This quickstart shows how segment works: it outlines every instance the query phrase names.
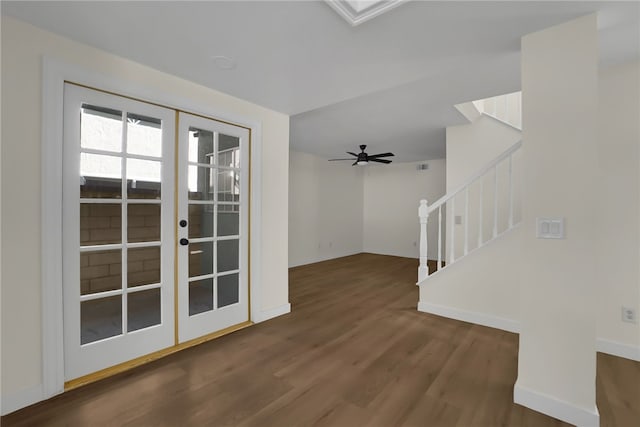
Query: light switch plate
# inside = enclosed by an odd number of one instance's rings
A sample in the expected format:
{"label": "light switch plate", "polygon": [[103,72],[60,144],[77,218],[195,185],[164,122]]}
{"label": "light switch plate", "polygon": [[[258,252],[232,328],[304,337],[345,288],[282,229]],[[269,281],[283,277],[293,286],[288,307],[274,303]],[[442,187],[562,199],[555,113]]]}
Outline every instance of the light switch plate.
{"label": "light switch plate", "polygon": [[536,225],[536,237],[540,239],[565,239],[564,228],[564,218],[537,218]]}

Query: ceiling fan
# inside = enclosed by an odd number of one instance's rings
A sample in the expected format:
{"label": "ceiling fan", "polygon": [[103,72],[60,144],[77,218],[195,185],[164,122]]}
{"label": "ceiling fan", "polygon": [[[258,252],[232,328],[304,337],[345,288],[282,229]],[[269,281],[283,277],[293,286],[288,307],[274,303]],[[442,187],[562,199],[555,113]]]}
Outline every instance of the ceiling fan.
{"label": "ceiling fan", "polygon": [[336,159],[329,159],[329,161],[356,160],[351,166],[360,165],[365,165],[371,162],[377,162],[381,163],[388,164],[392,162],[391,160],[381,159],[383,157],[390,157],[395,155],[390,152],[377,154],[373,155],[368,155],[364,150],[366,149],[366,145],[360,145],[361,152],[357,154],[352,152],[346,152],[356,158]]}

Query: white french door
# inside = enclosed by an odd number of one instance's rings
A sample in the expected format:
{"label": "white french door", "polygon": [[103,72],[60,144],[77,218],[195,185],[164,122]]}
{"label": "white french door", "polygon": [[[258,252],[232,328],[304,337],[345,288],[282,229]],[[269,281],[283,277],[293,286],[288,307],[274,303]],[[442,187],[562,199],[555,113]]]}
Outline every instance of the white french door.
{"label": "white french door", "polygon": [[65,381],[69,381],[136,358],[249,321],[248,265],[249,257],[249,133],[247,129],[184,113],[178,115],[178,136],[176,142],[176,110],[166,108],[66,83],[64,93],[63,195],[63,278]]}
{"label": "white french door", "polygon": [[179,245],[178,249],[179,305],[178,313],[179,341],[184,342],[249,320],[248,269],[248,207],[249,133],[247,129],[180,112],[179,120],[178,215],[179,220],[178,233]]}
{"label": "white french door", "polygon": [[65,83],[64,94],[63,214],[63,266],[65,381],[71,380],[170,346],[174,344],[174,274],[173,265],[175,241],[174,222],[174,171],[175,111]]}

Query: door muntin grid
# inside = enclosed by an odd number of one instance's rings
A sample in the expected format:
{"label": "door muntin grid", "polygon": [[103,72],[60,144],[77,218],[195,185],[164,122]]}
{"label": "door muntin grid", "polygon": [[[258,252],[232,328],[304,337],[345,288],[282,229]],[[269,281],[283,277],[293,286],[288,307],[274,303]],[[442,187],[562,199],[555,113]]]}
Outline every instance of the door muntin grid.
{"label": "door muntin grid", "polygon": [[83,346],[162,324],[162,291],[161,246],[163,241],[161,233],[162,215],[162,120],[131,112],[83,103],[80,110],[80,342]]}
{"label": "door muntin grid", "polygon": [[188,265],[188,282],[189,316],[194,316],[224,308],[240,302],[240,241],[242,233],[240,217],[242,197],[241,184],[241,164],[240,160],[242,143],[241,138],[223,133],[190,126],[188,141],[188,225],[189,244]]}

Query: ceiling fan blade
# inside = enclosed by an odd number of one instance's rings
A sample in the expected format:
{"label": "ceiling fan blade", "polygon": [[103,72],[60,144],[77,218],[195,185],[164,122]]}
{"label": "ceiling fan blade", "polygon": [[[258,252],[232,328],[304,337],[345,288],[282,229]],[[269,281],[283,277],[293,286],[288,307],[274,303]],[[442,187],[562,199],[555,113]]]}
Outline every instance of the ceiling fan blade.
{"label": "ceiling fan blade", "polygon": [[353,160],[352,158],[345,158],[341,159],[328,159],[328,161],[336,161]]}
{"label": "ceiling fan blade", "polygon": [[357,159],[352,165],[353,166],[357,165],[358,163]]}
{"label": "ceiling fan blade", "polygon": [[383,153],[379,154],[371,155],[368,156],[369,159],[376,158],[385,157],[389,157],[394,156],[394,154],[390,152],[386,152],[388,153]]}
{"label": "ceiling fan blade", "polygon": [[370,156],[368,160],[372,162],[377,162],[387,164],[391,163],[393,161],[381,159],[372,159]]}
{"label": "ceiling fan blade", "polygon": [[352,152],[348,152],[346,153],[354,156],[357,157],[358,155]]}

